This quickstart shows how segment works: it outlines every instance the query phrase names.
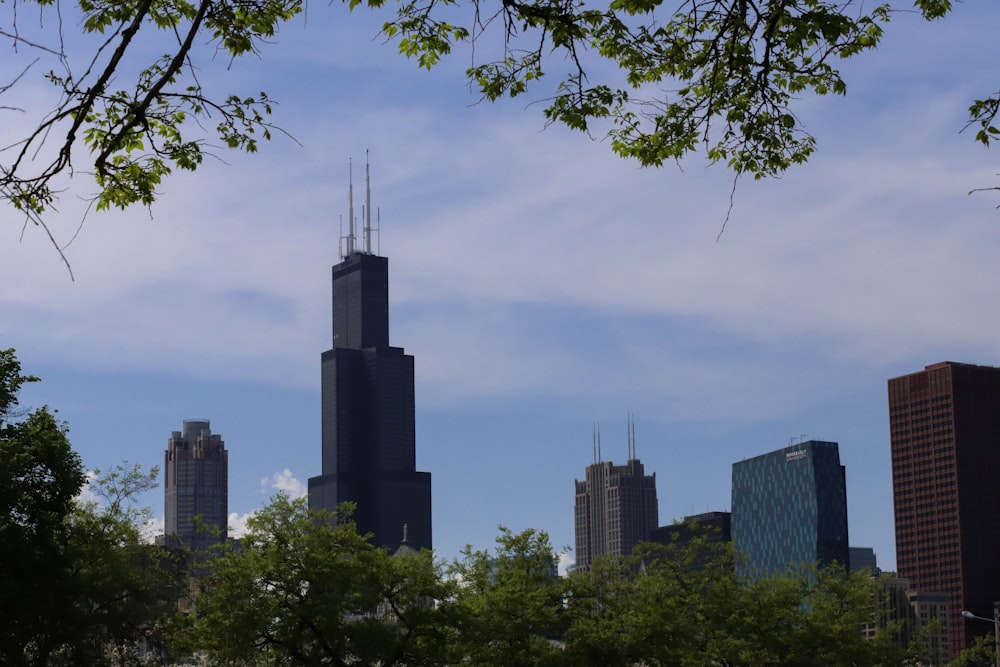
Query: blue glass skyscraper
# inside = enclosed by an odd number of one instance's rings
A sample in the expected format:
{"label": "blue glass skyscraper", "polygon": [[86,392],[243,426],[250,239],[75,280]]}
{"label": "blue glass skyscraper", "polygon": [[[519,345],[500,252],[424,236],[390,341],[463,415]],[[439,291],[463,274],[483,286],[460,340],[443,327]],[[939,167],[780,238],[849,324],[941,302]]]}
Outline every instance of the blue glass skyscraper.
{"label": "blue glass skyscraper", "polygon": [[815,562],[822,566],[836,562],[849,567],[848,523],[845,468],[840,464],[838,444],[834,442],[807,441],[733,464],[732,483],[732,535],[735,547],[746,556],[745,571],[752,576],[765,575],[786,570],[790,567]]}

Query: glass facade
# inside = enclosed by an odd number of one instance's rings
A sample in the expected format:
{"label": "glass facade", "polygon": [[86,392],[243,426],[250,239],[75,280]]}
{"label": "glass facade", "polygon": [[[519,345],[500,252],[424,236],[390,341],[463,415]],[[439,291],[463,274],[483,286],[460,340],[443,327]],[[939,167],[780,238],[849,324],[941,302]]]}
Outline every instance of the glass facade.
{"label": "glass facade", "polygon": [[735,547],[747,557],[742,567],[750,576],[776,573],[801,564],[815,563],[826,565],[836,562],[849,568],[849,550],[845,469],[840,463],[838,447],[836,442],[807,441],[733,464],[732,478],[732,535]]}

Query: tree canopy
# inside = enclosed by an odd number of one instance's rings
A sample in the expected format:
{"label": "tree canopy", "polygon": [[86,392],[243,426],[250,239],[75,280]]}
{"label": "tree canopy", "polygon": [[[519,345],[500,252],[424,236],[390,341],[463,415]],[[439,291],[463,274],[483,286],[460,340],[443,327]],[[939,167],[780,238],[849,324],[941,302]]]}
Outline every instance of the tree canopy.
{"label": "tree canopy", "polygon": [[867,573],[849,574],[839,569],[805,568],[753,581],[739,578],[730,546],[697,541],[689,545],[643,545],[633,557],[600,560],[591,571],[559,576],[556,553],[544,531],[501,529],[493,549],[467,549],[450,564],[435,563],[430,552],[402,551],[394,555],[372,546],[343,512],[337,517],[310,515],[304,502],[280,496],[253,518],[245,541],[218,559],[195,601],[191,647],[200,647],[202,659],[213,665],[464,665],[516,667],[677,667],[852,667],[898,667],[914,663],[914,654],[892,644],[893,625],[881,628],[870,640],[860,630],[880,614],[879,583]]}
{"label": "tree canopy", "polygon": [[[796,99],[806,95],[844,94],[848,86],[838,67],[843,60],[877,48],[896,7],[840,0],[502,0],[496,3],[474,0],[344,0],[353,9],[364,6],[388,13],[382,32],[404,54],[429,69],[460,45],[472,46],[473,61],[466,74],[471,85],[487,100],[526,95],[543,102],[545,119],[588,133],[607,134],[613,151],[651,167],[699,153],[712,162],[723,162],[736,174],[759,178],[778,175],[812,155],[817,143],[795,111]],[[2,5],[0,32],[22,65],[0,85],[0,109],[8,118],[19,109],[18,86],[30,77],[43,77],[58,92],[58,103],[30,120],[27,131],[0,151],[0,197],[39,226],[75,173],[92,177],[98,186],[91,203],[98,209],[152,204],[162,180],[175,170],[194,170],[216,146],[253,152],[273,131],[269,95],[205,88],[198,77],[202,63],[220,53],[231,59],[253,55],[305,6],[301,0],[127,0],[22,0]],[[988,94],[970,104],[969,119],[979,141],[988,146],[998,132],[995,123],[1000,94]],[[914,0],[913,7],[929,20],[941,19],[952,10],[951,0]]]}
{"label": "tree canopy", "polygon": [[442,613],[431,602],[448,597],[451,584],[443,579],[428,550],[394,558],[358,533],[346,507],[336,516],[310,513],[305,499],[292,500],[279,494],[268,506],[248,519],[248,531],[239,544],[211,564],[212,574],[202,582],[195,604],[195,637],[189,645],[204,650],[212,664],[229,665],[272,664],[323,665],[367,664],[390,665],[440,665],[448,623],[438,620]]}
{"label": "tree canopy", "polygon": [[84,502],[78,497],[88,479],[80,458],[70,447],[66,427],[46,407],[17,412],[17,391],[23,383],[38,379],[23,375],[13,350],[0,350],[0,606],[4,616],[0,628],[0,663],[7,665],[124,665],[137,654],[140,641],[153,650],[176,607],[176,602],[184,576],[184,563],[177,555],[144,542],[140,533],[145,514],[135,509],[134,499],[154,483],[155,472],[147,473],[136,467],[120,466],[106,473],[94,472],[88,486],[98,500]]}

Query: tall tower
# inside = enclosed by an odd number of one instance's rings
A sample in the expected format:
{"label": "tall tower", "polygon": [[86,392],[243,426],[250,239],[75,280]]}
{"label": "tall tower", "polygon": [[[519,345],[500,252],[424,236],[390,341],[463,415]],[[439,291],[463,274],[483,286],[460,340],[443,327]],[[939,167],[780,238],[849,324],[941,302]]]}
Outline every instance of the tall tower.
{"label": "tall tower", "polygon": [[353,516],[361,533],[371,533],[373,543],[394,550],[406,526],[409,544],[416,548],[432,548],[431,513],[431,474],[416,470],[415,441],[414,359],[401,348],[389,346],[388,259],[372,254],[370,192],[366,168],[366,200],[363,242],[358,250],[353,217],[353,183],[349,187],[349,232],[342,247],[341,260],[332,270],[332,348],[321,355],[322,429],[322,474],[308,480],[310,508],[334,511],[340,503],[351,502],[357,507]]}
{"label": "tall tower", "polygon": [[187,546],[196,554],[206,553],[213,546],[224,542],[227,537],[228,505],[228,454],[221,436],[211,432],[209,420],[183,420],[183,431],[174,431],[169,439],[165,453],[165,533],[167,540]]}
{"label": "tall tower", "polygon": [[953,657],[977,635],[991,633],[990,624],[962,618],[962,610],[992,619],[994,602],[1000,601],[1000,440],[1000,368],[941,361],[915,373],[887,380],[893,481],[897,567],[899,575],[910,580],[912,588],[921,593],[944,592],[948,597],[948,620],[950,652]]}
{"label": "tall tower", "polygon": [[607,555],[629,555],[638,543],[649,539],[650,532],[658,527],[658,505],[655,482],[655,474],[645,475],[643,464],[636,458],[634,422],[630,419],[628,430],[628,458],[625,465],[616,466],[611,462],[601,461],[599,429],[594,432],[594,463],[586,468],[584,481],[576,480],[575,519],[575,542],[576,570],[589,571],[595,559]]}
{"label": "tall tower", "polygon": [[845,567],[850,568],[845,468],[840,464],[838,444],[834,442],[806,441],[735,463],[732,472],[732,536],[735,548],[747,556],[745,567],[750,576],[766,575],[786,570],[790,566],[816,563],[827,565],[835,561]]}

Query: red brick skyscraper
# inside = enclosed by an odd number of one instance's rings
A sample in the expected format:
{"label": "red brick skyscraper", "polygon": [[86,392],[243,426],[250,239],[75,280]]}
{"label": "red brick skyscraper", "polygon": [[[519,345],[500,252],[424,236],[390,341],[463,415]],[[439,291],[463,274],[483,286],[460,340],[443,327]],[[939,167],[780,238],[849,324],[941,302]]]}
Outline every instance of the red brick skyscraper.
{"label": "red brick skyscraper", "polygon": [[992,619],[994,601],[1000,601],[1000,368],[945,362],[927,366],[924,371],[888,380],[897,563],[898,574],[910,580],[912,589],[922,592],[942,591],[950,596],[948,625],[952,656],[956,655],[975,635],[994,633],[986,622],[962,619],[962,609]]}

